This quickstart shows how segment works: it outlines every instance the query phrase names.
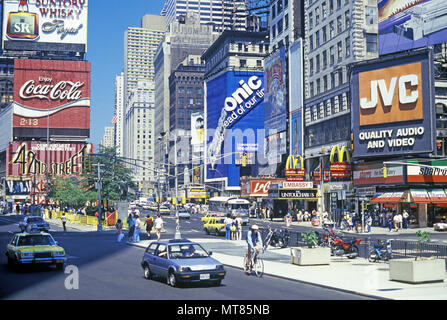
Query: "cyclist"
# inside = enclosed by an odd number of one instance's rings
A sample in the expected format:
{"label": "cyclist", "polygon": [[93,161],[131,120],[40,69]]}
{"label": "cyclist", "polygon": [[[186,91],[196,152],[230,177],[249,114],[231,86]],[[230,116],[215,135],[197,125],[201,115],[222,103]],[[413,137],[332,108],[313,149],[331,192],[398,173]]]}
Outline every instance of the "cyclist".
{"label": "cyclist", "polygon": [[256,225],[252,225],[250,229],[247,234],[247,241],[246,239],[248,246],[246,256],[246,268],[245,272],[250,275],[250,268],[251,252],[252,250],[256,250],[258,255],[263,247],[261,234],[259,232],[259,227]]}

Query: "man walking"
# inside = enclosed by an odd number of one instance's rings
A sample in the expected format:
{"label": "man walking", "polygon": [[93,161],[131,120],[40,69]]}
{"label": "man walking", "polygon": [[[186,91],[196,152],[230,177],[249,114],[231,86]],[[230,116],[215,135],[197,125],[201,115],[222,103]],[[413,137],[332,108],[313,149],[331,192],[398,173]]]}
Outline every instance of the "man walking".
{"label": "man walking", "polygon": [[404,229],[408,229],[408,221],[409,215],[407,211],[405,209],[403,212],[403,227]]}
{"label": "man walking", "polygon": [[128,237],[128,242],[133,242],[134,240],[135,225],[134,220],[132,214],[129,214],[128,218],[127,219],[128,226],[129,230]]}
{"label": "man walking", "polygon": [[141,224],[138,213],[137,215],[136,213],[135,218],[135,225],[134,242],[136,242],[136,243],[140,242],[140,234],[139,236]]}
{"label": "man walking", "polygon": [[66,229],[66,218],[65,213],[63,213],[61,219],[63,226],[64,231],[68,231]]}
{"label": "man walking", "polygon": [[227,240],[230,240],[231,232],[232,221],[231,216],[230,214],[227,214],[227,216],[225,220],[224,219],[226,234],[225,236]]}
{"label": "man walking", "polygon": [[164,223],[159,213],[157,216],[157,217],[154,222],[154,226],[156,231],[157,239],[158,240],[160,240],[162,228]]}

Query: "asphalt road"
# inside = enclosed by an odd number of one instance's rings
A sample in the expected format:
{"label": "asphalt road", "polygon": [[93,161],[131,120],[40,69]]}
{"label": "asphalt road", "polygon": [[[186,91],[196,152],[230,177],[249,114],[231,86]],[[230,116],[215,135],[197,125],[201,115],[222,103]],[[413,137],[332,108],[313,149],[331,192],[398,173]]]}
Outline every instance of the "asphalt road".
{"label": "asphalt road", "polygon": [[[64,285],[76,283],[71,281],[73,274],[61,272],[51,268],[31,268],[12,270],[6,266],[5,248],[13,233],[18,231],[17,217],[0,217],[0,299],[9,300],[50,300],[54,299],[73,300],[81,299],[92,300],[212,300],[338,300],[368,299],[360,296],[268,276],[260,278],[245,275],[241,270],[226,267],[227,275],[220,287],[210,287],[198,285],[175,288],[168,286],[165,279],[151,280],[144,280],[140,263],[143,253],[143,249],[116,242],[116,234],[112,231],[100,233],[88,232],[63,231],[54,227],[50,231],[61,246],[65,247],[68,257],[67,266],[76,266],[79,276],[79,288],[70,290]],[[195,216],[189,221],[181,221],[182,236],[198,238],[207,237],[201,229],[200,216]],[[165,217],[167,233],[163,233],[163,238],[173,238],[175,229],[175,220],[171,217]],[[147,239],[147,235],[141,235],[142,240]]]}

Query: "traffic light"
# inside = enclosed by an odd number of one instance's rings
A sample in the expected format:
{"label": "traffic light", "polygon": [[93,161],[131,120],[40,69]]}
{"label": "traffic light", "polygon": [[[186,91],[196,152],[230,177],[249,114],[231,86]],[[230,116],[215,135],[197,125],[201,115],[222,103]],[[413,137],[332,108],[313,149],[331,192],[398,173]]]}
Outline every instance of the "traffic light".
{"label": "traffic light", "polygon": [[387,178],[387,167],[385,166],[382,168],[383,178]]}

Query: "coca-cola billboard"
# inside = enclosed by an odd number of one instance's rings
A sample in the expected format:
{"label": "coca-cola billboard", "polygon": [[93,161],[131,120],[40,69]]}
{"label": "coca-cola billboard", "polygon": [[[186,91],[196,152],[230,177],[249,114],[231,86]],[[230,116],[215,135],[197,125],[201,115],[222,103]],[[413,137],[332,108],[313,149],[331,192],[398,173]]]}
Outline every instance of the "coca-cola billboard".
{"label": "coca-cola billboard", "polygon": [[50,135],[77,136],[89,137],[90,123],[90,79],[91,67],[89,62],[71,61],[33,60],[15,59],[13,122],[14,136],[19,138],[26,137],[41,138],[47,135],[46,129],[50,128]]}

